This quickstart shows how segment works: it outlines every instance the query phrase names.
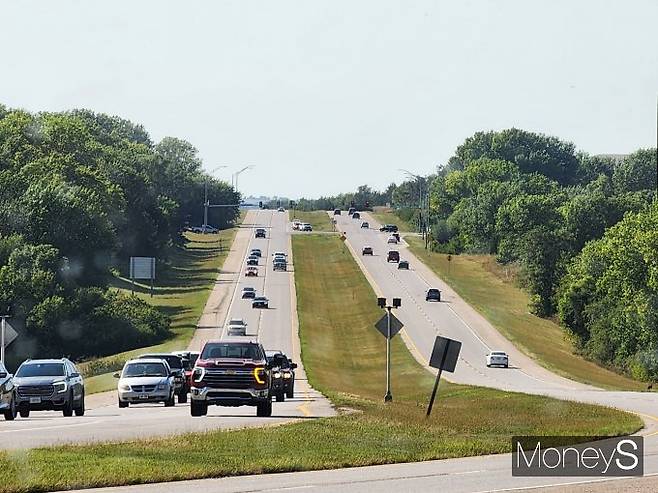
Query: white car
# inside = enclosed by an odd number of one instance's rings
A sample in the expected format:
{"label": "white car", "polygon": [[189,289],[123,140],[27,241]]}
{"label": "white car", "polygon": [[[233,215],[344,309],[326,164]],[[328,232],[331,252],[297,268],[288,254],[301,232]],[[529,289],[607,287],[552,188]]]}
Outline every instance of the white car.
{"label": "white car", "polygon": [[486,363],[487,367],[498,366],[502,366],[508,369],[509,363],[509,359],[507,354],[503,351],[491,351],[486,357]]}
{"label": "white car", "polygon": [[119,378],[117,387],[118,393],[118,404],[120,408],[125,408],[132,404],[152,402],[163,402],[166,407],[174,406],[175,386],[173,373],[165,360],[157,358],[145,358],[143,359],[130,360],[125,363],[122,371],[114,374],[114,378]]}
{"label": "white car", "polygon": [[302,223],[300,227],[301,231],[312,231],[312,225],[309,223]]}
{"label": "white car", "polygon": [[248,266],[245,271],[245,276],[248,277],[252,277],[250,276],[257,277],[258,275],[258,268],[254,266]]}
{"label": "white car", "polygon": [[273,258],[280,257],[282,257],[287,258],[287,254],[283,252],[279,251],[275,252],[272,255]]}
{"label": "white car", "polygon": [[242,319],[240,318],[230,319],[227,328],[227,335],[238,335],[245,336],[247,333],[247,323]]}
{"label": "white car", "polygon": [[398,244],[398,241],[396,237],[394,236],[389,236],[388,240],[387,241],[388,244]]}
{"label": "white car", "polygon": [[280,207],[276,210],[278,210],[278,212],[285,212],[285,209],[282,207]]}
{"label": "white car", "polygon": [[292,226],[294,231],[295,230],[300,230],[301,224],[301,222],[299,221],[293,221]]}

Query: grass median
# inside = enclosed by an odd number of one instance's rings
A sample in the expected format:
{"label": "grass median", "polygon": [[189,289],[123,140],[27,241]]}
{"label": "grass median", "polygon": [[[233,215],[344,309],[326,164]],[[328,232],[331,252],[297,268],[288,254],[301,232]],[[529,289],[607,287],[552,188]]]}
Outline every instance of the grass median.
{"label": "grass median", "polygon": [[[172,336],[161,344],[140,348],[101,358],[79,365],[82,372],[90,376],[85,381],[87,394],[116,389],[116,381],[111,374],[121,368],[126,360],[146,352],[167,352],[186,348],[194,333],[195,328],[220,269],[230,249],[237,228],[231,228],[216,234],[205,235],[192,233],[185,233],[188,241],[185,247],[178,247],[173,251],[168,263],[160,272],[154,286],[154,296],[150,297],[150,285],[136,284],[135,294],[170,316]],[[119,277],[112,281],[114,287],[130,293],[132,286],[128,279]]]}
{"label": "grass median", "polygon": [[313,385],[328,395],[344,412],[337,417],[305,420],[275,427],[188,434],[176,437],[112,444],[58,447],[0,453],[0,468],[3,472],[0,492],[34,492],[273,472],[282,472],[359,466],[509,452],[511,435],[619,435],[633,432],[642,425],[638,417],[611,409],[476,387],[442,384],[432,418],[425,419],[425,407],[433,379],[411,356],[399,337],[393,340],[393,403],[383,405],[385,353],[384,338],[371,326],[381,315],[374,302],[374,294],[344,244],[334,235],[311,235],[293,238],[293,245],[303,357],[307,373]]}
{"label": "grass median", "polygon": [[326,211],[295,211],[290,212],[291,221],[294,220],[298,220],[302,222],[311,224],[314,232],[330,232],[334,231],[332,222],[330,217]]}
{"label": "grass median", "polygon": [[507,279],[499,273],[494,259],[489,256],[465,255],[453,255],[449,263],[446,255],[427,251],[421,238],[410,236],[404,237],[412,252],[449,285],[518,348],[552,371],[571,379],[607,389],[634,390],[645,390],[646,385],[602,367],[577,355],[573,346],[555,322],[532,315],[528,310],[529,297],[524,291],[515,285],[512,279]]}

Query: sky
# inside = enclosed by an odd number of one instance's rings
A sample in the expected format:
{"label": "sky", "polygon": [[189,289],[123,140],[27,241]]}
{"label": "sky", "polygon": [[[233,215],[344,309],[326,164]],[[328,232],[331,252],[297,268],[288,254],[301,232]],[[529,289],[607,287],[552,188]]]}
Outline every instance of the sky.
{"label": "sky", "polygon": [[452,156],[457,146],[476,131],[515,127],[557,136],[592,154],[620,154],[655,145],[658,86],[658,1],[654,0],[435,0],[163,1],[86,0],[30,1],[0,0],[0,104],[32,111],[57,111],[80,108],[118,115],[143,125],[156,142],[168,135],[186,139],[197,148],[206,168],[230,183],[232,172],[252,164],[240,177],[239,188],[244,194],[310,198],[350,191],[365,183],[378,190],[406,178],[400,168],[427,175]]}

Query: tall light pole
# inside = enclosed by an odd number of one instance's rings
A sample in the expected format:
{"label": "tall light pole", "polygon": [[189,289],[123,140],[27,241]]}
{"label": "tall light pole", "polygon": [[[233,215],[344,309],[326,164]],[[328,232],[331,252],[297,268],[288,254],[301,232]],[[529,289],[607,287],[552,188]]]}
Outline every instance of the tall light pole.
{"label": "tall light pole", "polygon": [[408,170],[400,168],[399,171],[403,172],[410,178],[417,181],[418,185],[419,201],[419,232],[423,234],[423,238],[425,238],[426,232],[426,227],[424,227],[423,218],[423,204],[422,181],[423,177],[419,175],[415,174]]}
{"label": "tall light pole", "polygon": [[206,233],[206,228],[208,224],[208,208],[209,204],[208,193],[208,178],[215,172],[220,169],[229,167],[226,165],[221,165],[216,167],[207,174],[204,183],[204,218],[202,228],[203,235]]}
{"label": "tall light pole", "polygon": [[254,167],[254,165],[248,165],[233,174],[234,178],[234,188],[237,194],[238,192],[239,194],[238,185],[238,178],[240,174]]}

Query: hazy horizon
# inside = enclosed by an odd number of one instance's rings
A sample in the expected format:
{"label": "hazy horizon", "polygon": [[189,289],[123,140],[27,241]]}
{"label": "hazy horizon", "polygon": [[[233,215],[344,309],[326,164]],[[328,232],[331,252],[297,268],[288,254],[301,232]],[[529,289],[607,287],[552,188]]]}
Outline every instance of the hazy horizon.
{"label": "hazy horizon", "polygon": [[117,115],[143,125],[156,142],[167,135],[186,139],[197,147],[207,169],[229,164],[215,175],[230,182],[230,173],[251,163],[256,167],[240,176],[240,190],[246,195],[314,197],[350,191],[365,183],[378,190],[405,178],[398,167],[427,175],[452,155],[456,147],[476,131],[515,127],[556,136],[591,154],[624,154],[656,144],[656,108],[658,89],[658,53],[655,36],[658,3],[652,0],[523,2],[518,0],[445,2],[432,1],[326,2],[128,2],[124,0],[105,4],[68,0],[55,3],[0,1],[0,41],[6,48],[0,68],[0,104],[32,111],[59,111],[81,108]]}

